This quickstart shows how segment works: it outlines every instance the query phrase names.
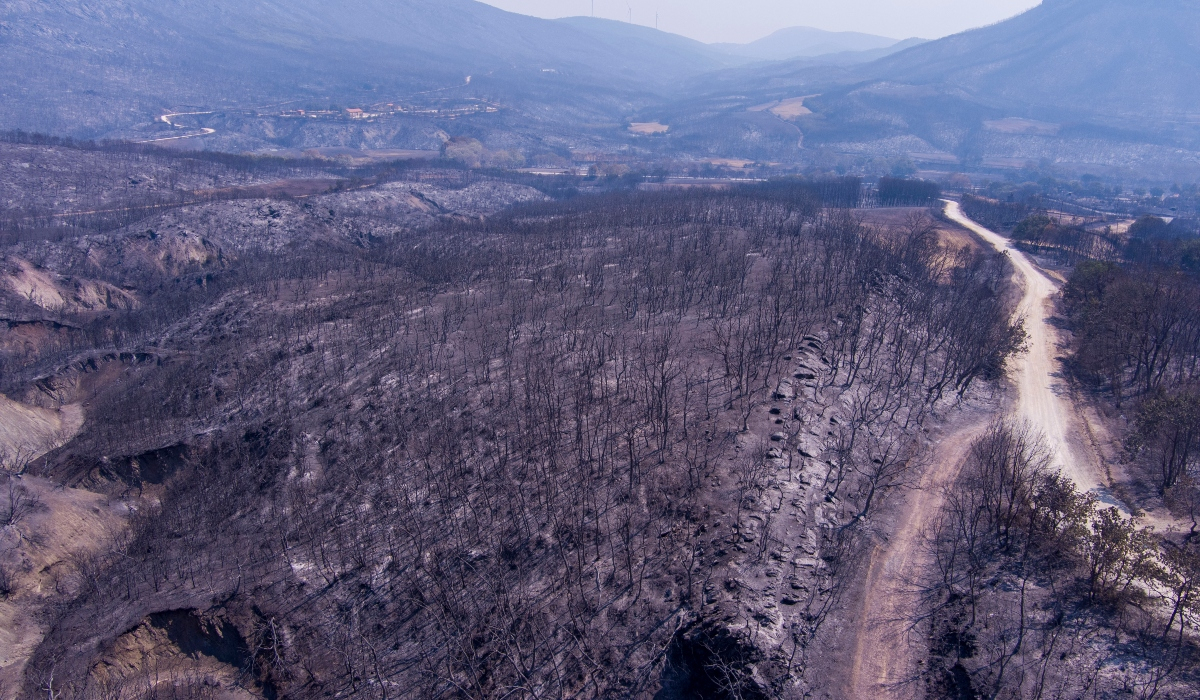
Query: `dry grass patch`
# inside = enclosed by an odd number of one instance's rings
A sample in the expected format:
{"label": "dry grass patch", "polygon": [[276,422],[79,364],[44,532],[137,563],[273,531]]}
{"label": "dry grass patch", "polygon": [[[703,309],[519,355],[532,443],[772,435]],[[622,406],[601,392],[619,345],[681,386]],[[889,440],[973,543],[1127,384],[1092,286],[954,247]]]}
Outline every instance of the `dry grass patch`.
{"label": "dry grass patch", "polygon": [[65,443],[77,434],[83,423],[83,411],[79,405],[65,406],[57,411],[18,403],[0,394],[0,468],[12,471],[19,472],[33,460]]}
{"label": "dry grass patch", "polygon": [[804,105],[805,100],[815,96],[806,96],[784,100],[768,111],[783,119],[793,119],[798,117],[812,114],[812,111]]}
{"label": "dry grass patch", "polygon": [[629,124],[629,132],[639,135],[654,135],[667,133],[671,127],[658,122],[637,122]]}
{"label": "dry grass patch", "polygon": [[812,111],[803,104],[807,100],[818,95],[809,95],[801,97],[790,98],[752,107],[747,111],[758,112],[767,111],[782,119],[788,120],[795,119],[801,116],[812,115]]}
{"label": "dry grass patch", "polygon": [[966,250],[973,254],[978,254],[985,250],[980,241],[968,231],[956,225],[934,219],[930,214],[930,209],[925,207],[893,207],[861,210],[855,213],[862,223],[883,229],[906,230],[921,226],[931,226],[937,238],[939,248],[946,254],[953,255],[958,251]]}
{"label": "dry grass patch", "polygon": [[754,165],[755,161],[743,159],[731,158],[717,158],[713,159],[709,159],[708,162],[713,165],[734,168],[743,169]]}

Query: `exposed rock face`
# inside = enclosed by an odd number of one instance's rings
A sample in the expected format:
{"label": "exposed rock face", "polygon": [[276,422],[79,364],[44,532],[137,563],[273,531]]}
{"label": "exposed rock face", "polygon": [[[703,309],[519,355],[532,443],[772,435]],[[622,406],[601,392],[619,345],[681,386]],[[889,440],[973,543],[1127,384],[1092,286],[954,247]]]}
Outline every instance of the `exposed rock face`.
{"label": "exposed rock face", "polygon": [[[225,609],[221,608],[210,613],[193,610],[177,610],[151,614],[135,627],[119,636],[93,665],[90,675],[91,684],[111,694],[141,695],[194,692],[204,689],[218,697],[234,700],[248,700],[254,698],[275,698],[278,694],[271,683],[260,684],[255,681],[257,660],[255,653],[266,650],[252,649]],[[268,636],[266,644],[275,644]]]}

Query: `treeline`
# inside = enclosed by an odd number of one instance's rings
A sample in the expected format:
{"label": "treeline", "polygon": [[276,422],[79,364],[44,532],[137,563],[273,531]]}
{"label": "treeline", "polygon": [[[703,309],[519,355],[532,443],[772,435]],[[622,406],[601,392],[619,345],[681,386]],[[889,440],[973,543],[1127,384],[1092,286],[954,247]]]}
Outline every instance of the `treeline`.
{"label": "treeline", "polygon": [[1025,248],[1044,255],[1052,256],[1070,264],[1088,260],[1117,260],[1121,258],[1123,246],[1120,238],[1110,233],[1100,233],[1089,231],[1082,226],[1062,223],[1044,214],[1034,214],[1024,219],[1012,229],[1012,238]]}
{"label": "treeline", "polygon": [[216,164],[224,168],[246,172],[337,165],[322,159],[290,159],[266,155],[252,155],[206,150],[198,151],[164,147],[149,143],[141,143],[119,140],[84,140],[16,130],[12,131],[0,131],[0,143],[20,145],[45,146],[75,150],[113,154],[138,155],[163,159],[184,161],[188,160],[201,161]]}
{"label": "treeline", "polygon": [[862,182],[860,178],[851,177],[825,178],[810,180],[788,178],[757,186],[756,191],[794,197],[798,193],[806,194],[826,207],[844,209],[858,208],[862,200]]}
{"label": "treeline", "polygon": [[0,245],[9,246],[23,242],[47,240],[53,241],[90,234],[110,232],[131,226],[168,210],[186,206],[250,199],[262,199],[265,195],[250,188],[233,187],[203,192],[183,189],[167,189],[133,193],[116,198],[102,198],[104,193],[97,190],[92,198],[85,194],[91,202],[69,211],[62,212],[50,207],[30,206],[0,209]]}
{"label": "treeline", "polygon": [[1148,215],[1140,218],[1130,227],[1124,253],[1126,260],[1136,264],[1158,267],[1178,268],[1193,274],[1200,274],[1200,227],[1195,220],[1176,218],[1169,223],[1158,217]]}
{"label": "treeline", "polygon": [[1086,375],[1107,386],[1118,399],[1152,393],[1164,388],[1189,384],[1200,378],[1200,282],[1176,270],[1131,268],[1114,263],[1088,262],[1077,266],[1063,292],[1064,309],[1071,319],[1076,335],[1075,361]]}
{"label": "treeline", "polygon": [[1028,201],[1001,201],[964,193],[961,199],[962,211],[973,220],[987,228],[997,231],[1010,231],[1021,222],[1041,208],[1036,200]]}
{"label": "treeline", "polygon": [[[21,132],[0,132],[0,144],[13,144],[0,153],[0,160],[11,160],[19,164],[0,183],[12,204],[0,207],[0,246],[31,240],[55,240],[79,231],[106,232],[129,226],[169,209],[187,205],[267,196],[252,185],[286,179],[328,179],[338,181],[335,187],[355,188],[395,181],[431,182],[449,188],[466,187],[485,176],[445,159],[384,161],[363,165],[350,165],[333,159],[234,154],[212,151],[192,151],[119,141],[92,142]],[[19,146],[54,147],[23,150]]]}
{"label": "treeline", "polygon": [[[844,212],[825,211],[806,185],[775,184],[726,192],[629,193],[525,207],[482,222],[451,221],[367,249],[317,245],[245,261],[249,269],[213,273],[231,280],[186,292],[196,303],[138,309],[114,321],[109,343],[138,336],[154,346],[156,355],[129,365],[125,380],[92,396],[87,431],[46,467],[100,484],[161,482],[162,498],[137,514],[131,534],[61,582],[74,597],[60,608],[25,677],[26,694],[105,698],[147,681],[141,675],[97,677],[87,638],[133,627],[145,612],[226,604],[248,644],[247,683],[289,697],[629,697],[650,693],[677,631],[702,621],[718,588],[730,589],[721,568],[730,550],[752,547],[769,562],[783,548],[762,500],[777,480],[798,478],[793,459],[740,445],[774,396],[796,397],[794,415],[777,419],[789,441],[811,424],[798,390],[801,380],[846,396],[844,419],[821,427],[837,440],[819,492],[838,505],[837,522],[812,522],[823,563],[803,595],[776,659],[802,659],[839,588],[855,528],[919,463],[921,428],[938,402],[1000,372],[1023,338],[1003,289],[1011,272],[1001,257],[942,249],[927,218],[887,232],[865,227]],[[782,689],[795,668],[762,664],[766,686]]]}
{"label": "treeline", "polygon": [[1132,404],[1134,429],[1128,440],[1131,452],[1150,461],[1158,489],[1166,494],[1183,480],[1190,483],[1200,465],[1200,413],[1193,407],[1200,399],[1200,280],[1179,270],[1122,266],[1114,263],[1090,262],[1077,266],[1063,292],[1063,306],[1074,331],[1072,362],[1077,374],[1108,390],[1118,405]]}
{"label": "treeline", "polygon": [[189,162],[213,164],[229,171],[244,173],[274,173],[282,176],[300,170],[320,170],[346,177],[386,177],[388,173],[401,172],[417,169],[452,170],[464,170],[464,165],[448,160],[426,160],[420,159],[386,160],[366,165],[349,165],[336,159],[313,157],[282,157],[273,155],[238,153],[210,150],[193,150],[120,140],[82,140],[17,130],[13,131],[0,131],[0,143],[19,145],[44,146],[116,155],[139,156],[174,162],[175,166],[187,170]]}
{"label": "treeline", "polygon": [[1190,540],[1180,544],[1164,541],[1112,507],[1101,506],[1093,495],[1078,493],[1070,480],[1052,469],[1053,456],[1030,427],[995,424],[973,443],[962,476],[945,494],[945,504],[929,540],[934,565],[926,595],[933,663],[931,683],[938,697],[1047,698],[1104,697],[1110,691],[1137,698],[1186,697],[1196,686],[1200,655],[1192,640],[1200,617],[1200,599],[1193,594],[1200,581],[1200,545]]}
{"label": "treeline", "polygon": [[1159,217],[1147,215],[1136,220],[1123,236],[1107,230],[1101,231],[1090,231],[1081,225],[1064,223],[1043,213],[1033,213],[1012,227],[1012,238],[1025,248],[1068,264],[1075,264],[1086,260],[1122,261],[1142,266],[1180,269],[1193,273],[1200,272],[1200,233],[1192,221],[1177,219],[1169,223]]}
{"label": "treeline", "polygon": [[915,179],[887,177],[881,177],[878,184],[877,193],[880,206],[891,207],[930,206],[936,203],[941,195],[941,188],[937,183]]}

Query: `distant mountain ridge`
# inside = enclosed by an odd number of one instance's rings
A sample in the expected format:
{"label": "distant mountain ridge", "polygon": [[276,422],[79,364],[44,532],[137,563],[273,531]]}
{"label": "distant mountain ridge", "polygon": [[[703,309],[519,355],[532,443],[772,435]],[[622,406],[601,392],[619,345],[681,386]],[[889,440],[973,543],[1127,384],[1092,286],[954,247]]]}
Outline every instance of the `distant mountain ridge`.
{"label": "distant mountain ridge", "polygon": [[682,79],[738,62],[701,44],[660,32],[610,31],[604,37],[573,24],[517,15],[471,0],[108,0],[104,2],[4,0],[0,12],[0,128],[25,128],[96,137],[181,105],[223,109],[252,107],[290,100],[371,101],[463,84],[467,75],[474,76],[474,93],[501,96],[510,103],[553,102],[566,110],[605,111],[643,95],[672,90]]}
{"label": "distant mountain ridge", "polygon": [[[814,159],[836,164],[840,159],[931,163],[934,168],[1014,168],[1033,163],[1091,172],[1122,173],[1183,181],[1200,175],[1200,4],[1192,0],[1050,0],[1008,20],[902,50],[873,62],[855,65],[802,58],[726,69],[692,80],[689,97],[659,110],[662,121],[671,123],[673,140],[730,157]],[[754,106],[802,99],[805,112],[784,120]]]}
{"label": "distant mountain ridge", "polygon": [[1116,122],[1147,118],[1158,122],[1191,121],[1200,116],[1200,2],[1189,0],[1049,0],[1006,21],[910,47],[870,63],[838,71],[814,69],[811,60],[796,59],[767,66],[727,71],[720,79],[706,78],[705,83],[725,90],[721,81],[739,84],[739,89],[827,91],[843,86],[861,88],[874,83],[917,86],[994,109],[1050,120],[1100,117]]}
{"label": "distant mountain ridge", "polygon": [[856,32],[832,32],[810,27],[797,26],[779,30],[764,38],[745,44],[719,43],[710,46],[730,55],[769,61],[776,61],[855,52],[877,52],[894,47],[902,42],[897,39]]}
{"label": "distant mountain ridge", "polygon": [[1200,4],[1192,0],[1050,0],[1010,20],[927,43],[855,70],[855,78],[940,86],[960,91],[987,104],[1017,107],[1048,118],[1087,114],[1122,118],[1150,118],[1160,122],[1200,117]]}
{"label": "distant mountain ridge", "polygon": [[677,52],[682,55],[704,56],[710,66],[722,67],[746,64],[752,57],[737,55],[724,51],[717,45],[708,44],[679,35],[666,32],[653,28],[627,22],[607,19],[579,16],[553,20],[557,23],[567,26],[609,46],[615,52],[632,40],[643,41],[665,50]]}
{"label": "distant mountain ridge", "polygon": [[[467,0],[0,0],[0,126],[82,137],[147,139],[176,131],[156,118],[167,112],[216,111],[188,123],[217,130],[203,145],[238,150],[328,147],[436,149],[450,134],[477,137],[496,150],[623,148],[800,162],[818,151],[858,159],[895,159],[931,155],[940,163],[1027,162],[1096,162],[1121,168],[1137,159],[1155,169],[1179,160],[1171,149],[1200,149],[1200,0],[1052,0],[1001,23],[918,45],[867,35],[792,28],[743,47],[714,46],[628,23],[582,18],[547,20],[514,14]],[[358,107],[424,99],[403,118],[358,122],[285,118],[284,110]],[[441,117],[439,101],[489,105],[465,116]],[[654,138],[630,139],[630,122],[658,122],[667,127]],[[788,117],[753,107],[786,102],[792,107]],[[782,51],[799,57],[772,62]]]}

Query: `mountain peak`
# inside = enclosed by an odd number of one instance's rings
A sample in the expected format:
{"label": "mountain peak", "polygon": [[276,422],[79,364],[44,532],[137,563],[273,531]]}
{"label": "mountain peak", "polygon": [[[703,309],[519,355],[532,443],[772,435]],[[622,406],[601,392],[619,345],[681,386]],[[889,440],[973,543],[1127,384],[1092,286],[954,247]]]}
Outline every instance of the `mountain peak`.
{"label": "mountain peak", "polygon": [[712,45],[729,54],[761,60],[784,60],[850,52],[878,51],[889,48],[900,42],[896,39],[857,32],[836,32],[802,26],[781,29],[756,41],[745,44],[722,43]]}
{"label": "mountain peak", "polygon": [[938,40],[882,60],[861,70],[860,76],[922,84],[943,84],[994,103],[1029,107],[1062,115],[1086,113],[1116,115],[1138,114],[1168,120],[1200,112],[1200,92],[1194,84],[1200,64],[1200,4],[1178,0],[1143,2],[1131,0],[1046,0],[1042,4],[1007,21]]}

